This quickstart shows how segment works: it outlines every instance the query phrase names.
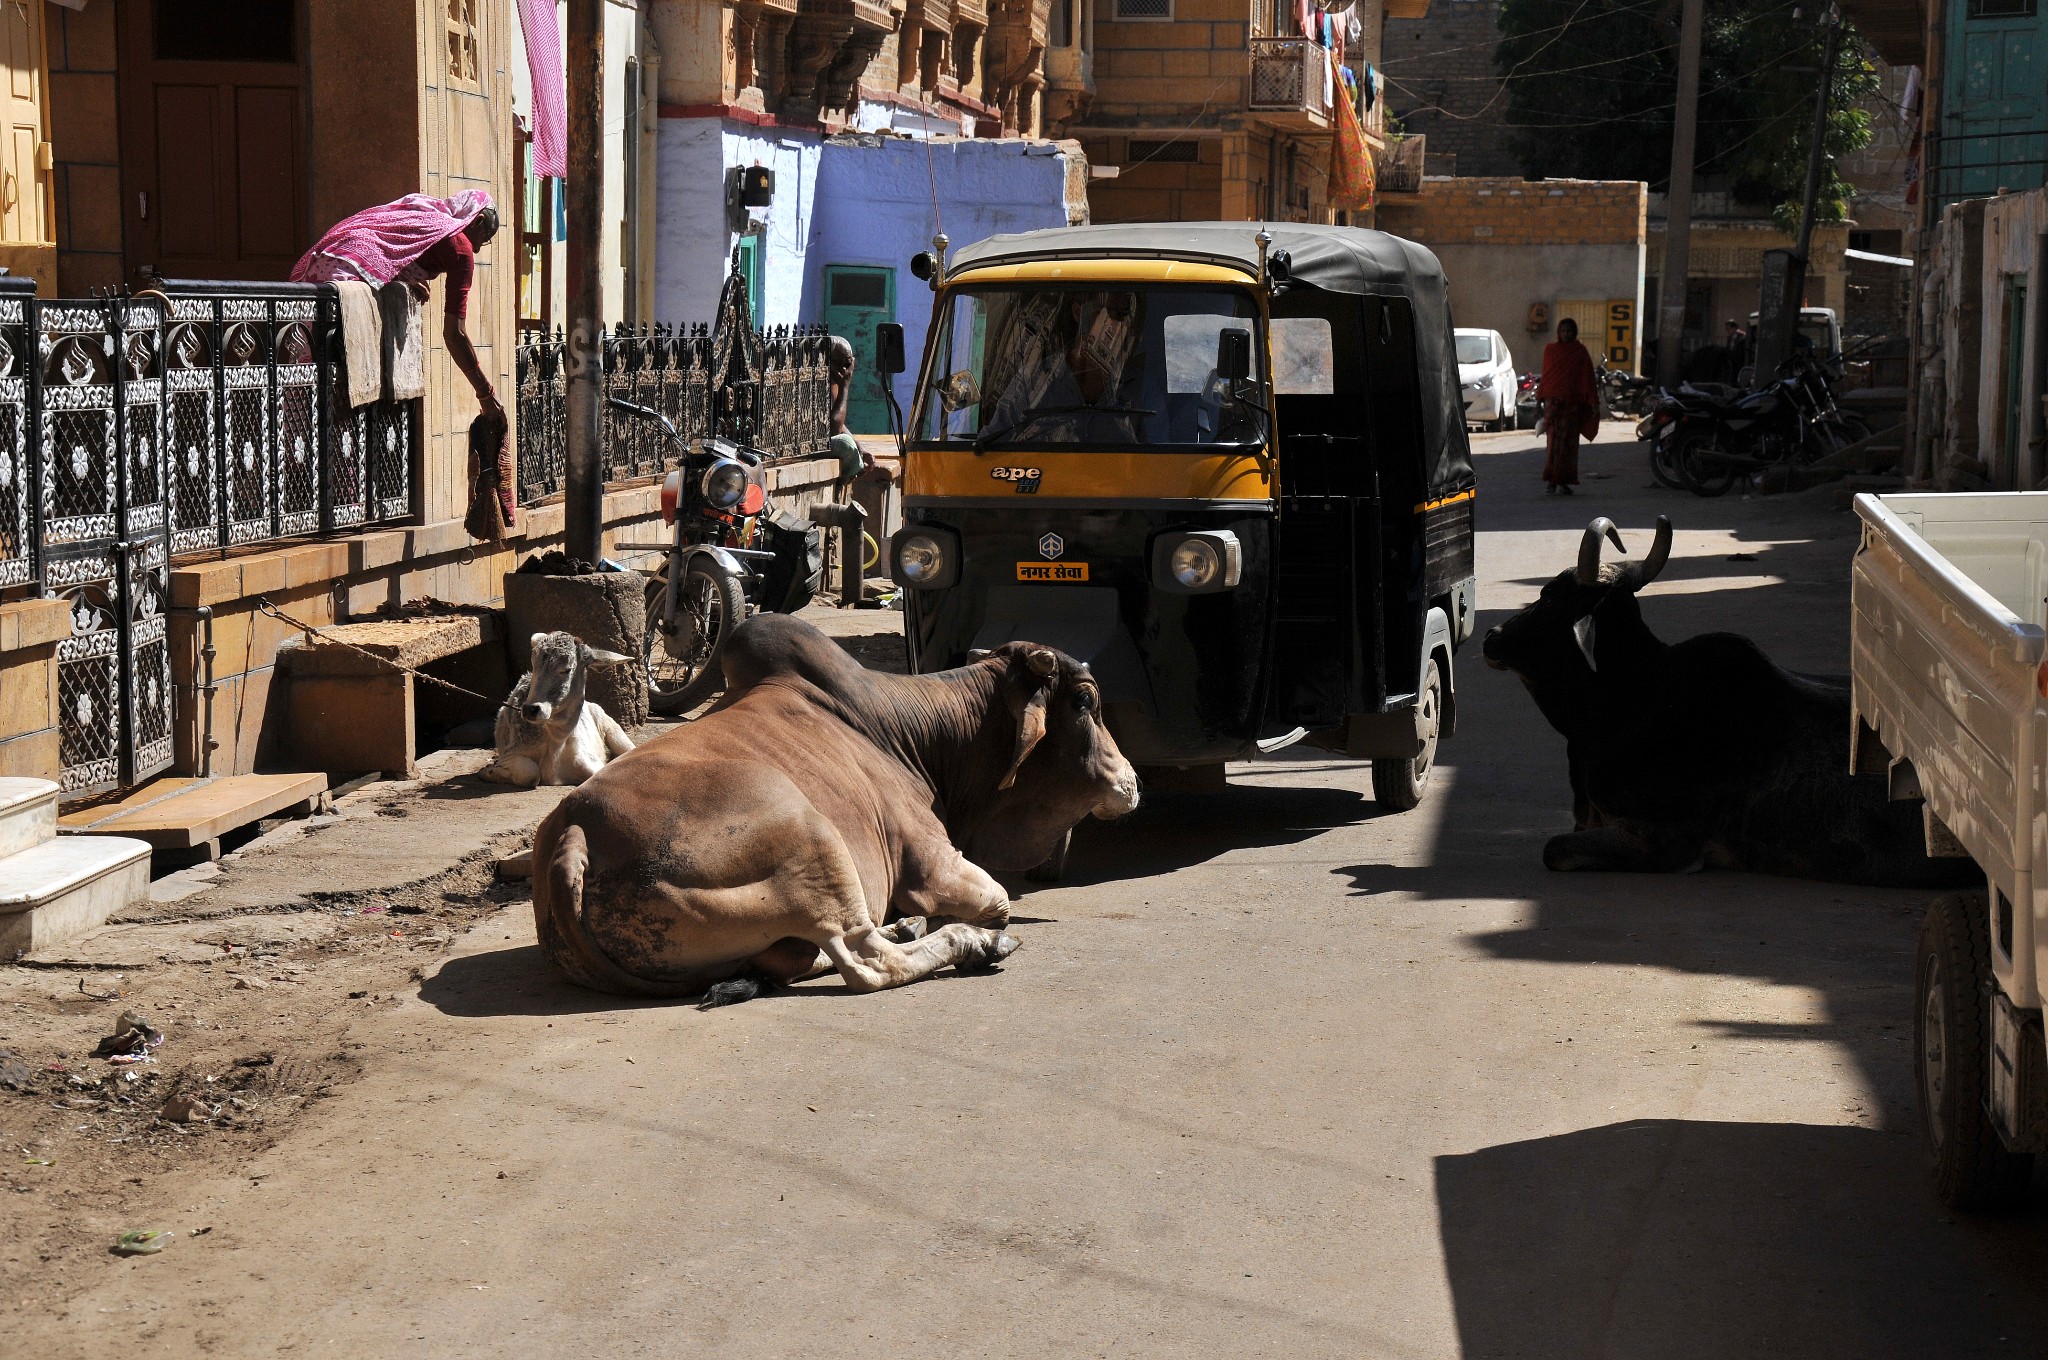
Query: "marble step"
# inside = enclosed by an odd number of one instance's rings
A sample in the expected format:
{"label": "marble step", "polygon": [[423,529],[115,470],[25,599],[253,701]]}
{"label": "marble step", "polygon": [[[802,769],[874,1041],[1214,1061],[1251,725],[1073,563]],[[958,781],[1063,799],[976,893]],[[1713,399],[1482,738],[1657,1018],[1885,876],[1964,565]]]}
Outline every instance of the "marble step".
{"label": "marble step", "polygon": [[58,784],[47,780],[18,777],[0,777],[0,860],[53,838],[56,834]]}
{"label": "marble step", "polygon": [[66,942],[104,923],[117,911],[148,896],[151,846],[143,840],[110,836],[79,836],[45,841],[0,859],[0,962]]}

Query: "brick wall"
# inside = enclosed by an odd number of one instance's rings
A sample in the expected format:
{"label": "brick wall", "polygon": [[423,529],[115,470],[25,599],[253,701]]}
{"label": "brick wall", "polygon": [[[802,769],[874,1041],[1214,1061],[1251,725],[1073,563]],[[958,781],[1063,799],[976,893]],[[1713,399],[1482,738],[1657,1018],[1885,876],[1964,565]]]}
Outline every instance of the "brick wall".
{"label": "brick wall", "polygon": [[1117,178],[1090,183],[1089,195],[1090,219],[1098,223],[1215,220],[1221,216],[1221,193],[1225,139],[1219,136],[1191,135],[1174,140],[1170,130],[1156,136],[1094,137],[1082,143],[1089,163],[1120,167]]}
{"label": "brick wall", "polygon": [[45,5],[50,104],[50,136],[54,164],[55,238],[58,244],[58,292],[64,297],[87,297],[96,289],[118,286],[123,280],[121,225],[120,147],[116,94],[117,39],[114,4],[93,4],[80,11]]}
{"label": "brick wall", "polygon": [[1095,31],[1094,76],[1097,90],[1086,119],[1091,129],[1114,125],[1179,129],[1193,123],[1212,128],[1243,109],[1249,69],[1245,40],[1252,15],[1249,0],[1174,0],[1171,21],[1120,21],[1115,18],[1115,0],[1101,0]]}
{"label": "brick wall", "polygon": [[1379,205],[1377,227],[1426,244],[1480,242],[1507,245],[1582,245],[1642,243],[1647,225],[1647,186],[1638,182],[1574,181],[1529,181],[1505,178],[1426,179],[1417,195],[1387,195]]}
{"label": "brick wall", "polygon": [[1456,156],[1455,171],[1458,175],[1498,176],[1519,174],[1522,168],[1509,143],[1513,132],[1506,126],[1506,103],[1492,61],[1498,39],[1499,0],[1435,0],[1424,18],[1386,22],[1382,65],[1388,81],[1387,96],[1390,109],[1402,119],[1405,131],[1426,133],[1432,159],[1445,152]]}

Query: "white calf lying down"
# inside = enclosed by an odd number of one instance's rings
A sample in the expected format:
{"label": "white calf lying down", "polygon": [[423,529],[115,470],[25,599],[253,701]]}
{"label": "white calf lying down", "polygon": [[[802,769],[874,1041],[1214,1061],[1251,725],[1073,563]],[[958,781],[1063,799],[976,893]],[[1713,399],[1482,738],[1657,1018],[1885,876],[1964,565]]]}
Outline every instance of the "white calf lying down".
{"label": "white calf lying down", "polygon": [[631,739],[602,706],[585,698],[588,669],[593,662],[626,662],[631,658],[589,647],[567,632],[531,635],[531,670],[521,678],[498,713],[495,731],[496,761],[478,774],[483,780],[527,787],[538,785],[580,785],[608,761],[635,748]]}

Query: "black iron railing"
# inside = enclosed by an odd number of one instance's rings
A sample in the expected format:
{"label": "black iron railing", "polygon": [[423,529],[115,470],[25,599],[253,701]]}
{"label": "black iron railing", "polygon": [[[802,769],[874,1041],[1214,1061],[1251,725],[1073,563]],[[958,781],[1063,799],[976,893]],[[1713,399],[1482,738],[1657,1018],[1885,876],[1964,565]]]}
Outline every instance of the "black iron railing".
{"label": "black iron railing", "polygon": [[2042,186],[2048,173],[2048,127],[1965,132],[1951,131],[1927,138],[1925,175],[1937,210],[1962,199],[1988,197],[2003,191],[2018,192]]}
{"label": "black iron railing", "polygon": [[[741,344],[702,324],[688,327],[616,327],[604,338],[604,393],[663,412],[690,446],[714,434],[762,449],[774,460],[820,455],[829,440],[829,382],[825,366],[829,339],[822,327],[774,327],[763,333],[747,330]],[[561,335],[523,339],[517,349],[517,434],[521,501],[529,506],[562,492],[566,460],[565,381]],[[648,422],[614,411],[607,403],[603,436],[604,477],[609,484],[654,476],[674,466],[675,456],[662,431]]]}
{"label": "black iron railing", "polygon": [[339,340],[337,294],[331,285],[170,282],[143,293],[84,300],[38,299],[29,280],[0,277],[0,587],[66,599],[73,633],[58,646],[61,785],[68,796],[140,781],[172,761],[170,660],[165,616],[171,556],[345,528],[410,514],[417,401],[348,407]]}

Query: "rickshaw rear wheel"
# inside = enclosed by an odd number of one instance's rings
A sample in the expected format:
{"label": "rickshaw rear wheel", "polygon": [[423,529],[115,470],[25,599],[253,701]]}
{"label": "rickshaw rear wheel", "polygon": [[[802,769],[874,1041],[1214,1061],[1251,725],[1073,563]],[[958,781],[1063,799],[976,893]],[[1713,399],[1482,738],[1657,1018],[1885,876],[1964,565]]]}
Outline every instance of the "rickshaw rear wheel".
{"label": "rickshaw rear wheel", "polygon": [[1383,807],[1396,811],[1411,810],[1419,805],[1429,782],[1437,749],[1443,704],[1441,671],[1433,656],[1426,662],[1423,683],[1417,698],[1417,715],[1422,737],[1422,749],[1415,757],[1374,760],[1372,774],[1375,800]]}
{"label": "rickshaw rear wheel", "polygon": [[1073,837],[1073,829],[1069,828],[1061,837],[1046,860],[1026,873],[1027,881],[1042,883],[1053,883],[1063,880]]}

